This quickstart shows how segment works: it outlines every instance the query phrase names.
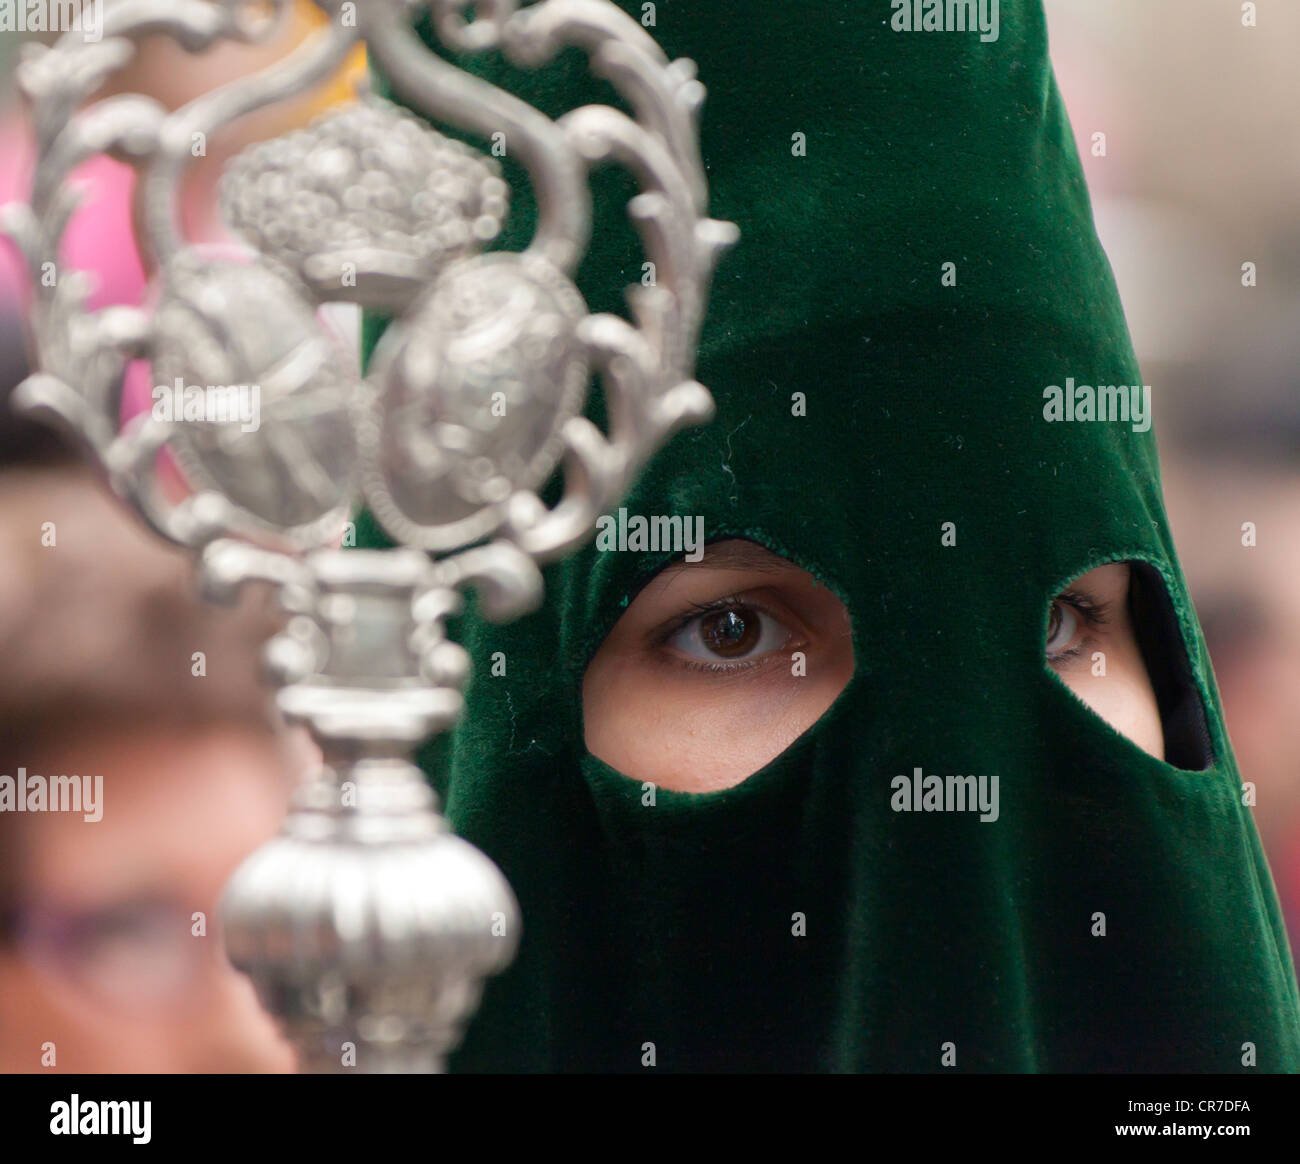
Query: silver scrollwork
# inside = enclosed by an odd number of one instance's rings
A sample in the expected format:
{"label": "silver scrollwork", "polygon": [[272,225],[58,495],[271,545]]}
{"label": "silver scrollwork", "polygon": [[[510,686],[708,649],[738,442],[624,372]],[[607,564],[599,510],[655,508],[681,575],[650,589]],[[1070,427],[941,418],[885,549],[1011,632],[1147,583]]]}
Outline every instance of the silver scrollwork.
{"label": "silver scrollwork", "polygon": [[[342,1070],[342,1045],[355,1046],[357,1070],[440,1070],[475,1006],[483,977],[508,965],[519,938],[518,910],[506,881],[484,856],[450,834],[411,753],[425,738],[456,723],[470,659],[443,629],[470,587],[496,619],[513,618],[541,602],[540,563],[573,552],[673,430],[709,419],[713,401],[694,377],[695,352],[715,262],[738,237],[734,225],[708,218],[697,122],[705,92],[690,60],[669,61],[646,30],[608,0],[425,2],[441,45],[451,53],[501,52],[515,66],[541,69],[564,48],[577,45],[633,112],[591,104],[554,119],[428,49],[413,30],[410,0],[315,1],[330,19],[283,62],[168,111],[144,94],[88,101],[150,35],[169,35],[191,52],[269,37],[285,7],[232,0],[104,0],[102,40],[67,33],[51,47],[31,46],[17,73],[35,128],[39,158],[29,205],[5,206],[2,223],[35,275],[54,262],[78,197],[68,178],[83,160],[104,153],[137,167],[137,243],[152,272],[154,309],[87,309],[89,281],[80,271],[33,281],[33,373],[15,395],[22,407],[58,420],[77,434],[119,491],[161,535],[194,550],[208,594],[227,599],[251,579],[271,582],[290,619],[266,650],[282,715],[309,728],[325,755],[321,775],[297,794],[281,835],[240,868],[224,895],[229,951],[300,1049],[306,1070]],[[219,255],[184,238],[177,204],[194,140],[320,84],[362,42],[408,110],[370,95],[238,156],[224,173],[219,206],[245,250]],[[594,228],[588,172],[606,163],[625,167],[640,189],[627,208],[657,274],[655,285],[628,288],[629,316],[590,313],[572,278]],[[258,424],[204,412],[121,419],[124,371],[132,360],[149,360],[155,385],[257,387]],[[536,229],[522,252],[488,250],[508,217],[511,196],[496,159],[437,131],[436,125],[486,140],[503,133],[528,174],[538,205]],[[322,305],[345,300],[394,317],[365,378],[350,372],[316,317]],[[337,548],[338,529],[363,505],[402,548],[387,552]],[[179,502],[159,485],[160,450],[172,451],[194,490]],[[582,415],[591,376],[600,375],[609,404],[606,431]],[[537,492],[561,468],[561,499],[549,508]]]}

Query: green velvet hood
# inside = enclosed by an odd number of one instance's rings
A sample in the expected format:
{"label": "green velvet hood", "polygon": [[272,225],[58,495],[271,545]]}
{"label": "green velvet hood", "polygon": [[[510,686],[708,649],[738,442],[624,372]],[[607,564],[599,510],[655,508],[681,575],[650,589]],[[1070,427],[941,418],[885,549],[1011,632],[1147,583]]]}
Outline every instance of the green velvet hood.
{"label": "green velvet hood", "polygon": [[[499,863],[522,905],[523,939],[515,965],[489,983],[453,1070],[638,1071],[653,1043],[656,1071],[1292,1071],[1300,1069],[1300,1002],[1275,893],[1227,739],[1209,661],[1168,531],[1153,434],[1138,423],[1045,419],[1047,386],[1142,384],[1110,269],[1097,237],[1075,143],[1051,70],[1040,0],[1002,0],[999,34],[894,32],[887,0],[795,0],[762,8],[735,0],[663,0],[652,33],[670,57],[694,57],[708,91],[701,131],[713,216],[738,223],[743,239],[719,265],[697,371],[718,402],[715,422],[675,436],[624,503],[633,514],[703,515],[708,538],[748,537],[796,561],[841,596],[852,617],[856,673],[831,710],[776,760],[728,792],[655,796],[584,750],[580,687],[586,664],[624,607],[667,558],[587,549],[547,570],[545,608],[506,627],[467,614],[452,627],[477,663],[462,727],[423,756],[454,828]],[[1047,670],[1042,649],[1051,599],[1078,574],[1115,559],[1144,562],[1164,584],[1171,679],[1160,694],[1175,763],[1156,760],[1104,723]],[[615,170],[596,174],[595,240],[577,281],[592,310],[622,310],[622,287],[640,278],[642,257],[622,209],[632,186]],[[467,65],[553,115],[610,94],[575,49],[537,74],[478,59]],[[914,772],[999,776],[999,816],[893,810],[891,781]],[[518,250],[534,221],[523,174],[505,159],[516,200],[502,246]],[[363,518],[361,544],[388,544]],[[495,651],[508,661],[504,677],[488,673]],[[1156,417],[1167,404],[1157,383],[1149,395]]]}

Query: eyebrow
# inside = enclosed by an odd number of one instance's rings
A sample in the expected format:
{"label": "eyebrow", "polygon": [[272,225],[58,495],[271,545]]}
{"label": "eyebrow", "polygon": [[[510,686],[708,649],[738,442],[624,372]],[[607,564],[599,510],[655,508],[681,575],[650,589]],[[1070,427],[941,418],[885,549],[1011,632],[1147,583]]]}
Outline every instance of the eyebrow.
{"label": "eyebrow", "polygon": [[660,572],[661,576],[702,568],[743,570],[774,573],[789,569],[792,563],[755,542],[736,538],[729,539],[705,545],[702,561],[694,563],[677,560],[665,566]]}

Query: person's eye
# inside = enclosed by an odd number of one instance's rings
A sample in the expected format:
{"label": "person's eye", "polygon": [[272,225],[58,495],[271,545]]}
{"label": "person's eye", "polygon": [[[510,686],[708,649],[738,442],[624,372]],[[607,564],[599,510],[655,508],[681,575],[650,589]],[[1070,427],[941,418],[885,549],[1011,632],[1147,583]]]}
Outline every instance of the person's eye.
{"label": "person's eye", "polygon": [[1106,621],[1105,608],[1086,595],[1073,592],[1066,592],[1058,596],[1051,607],[1046,635],[1045,654],[1049,664],[1059,664],[1081,654],[1089,641],[1089,632]]}
{"label": "person's eye", "polygon": [[1062,600],[1058,600],[1053,603],[1050,613],[1045,648],[1046,655],[1050,661],[1069,653],[1078,631],[1080,620],[1074,609]]}
{"label": "person's eye", "polygon": [[178,933],[183,936],[188,933],[188,925],[175,909],[153,904],[133,904],[108,909],[79,918],[73,930],[74,938],[84,956],[90,956],[102,949],[124,946],[139,947],[159,946],[174,941]]}
{"label": "person's eye", "polygon": [[736,600],[724,600],[693,614],[669,632],[664,644],[698,662],[689,665],[708,670],[732,670],[752,663],[761,657],[785,647],[791,640],[791,630],[773,615],[750,603]]}

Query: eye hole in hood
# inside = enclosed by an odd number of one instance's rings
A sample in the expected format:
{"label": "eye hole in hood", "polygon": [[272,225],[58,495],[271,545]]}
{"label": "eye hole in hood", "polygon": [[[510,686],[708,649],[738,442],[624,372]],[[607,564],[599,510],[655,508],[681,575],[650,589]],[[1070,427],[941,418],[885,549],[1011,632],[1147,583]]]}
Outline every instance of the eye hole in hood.
{"label": "eye hole in hood", "polygon": [[1160,571],[1148,562],[1135,561],[1130,564],[1132,575],[1130,595],[1131,615],[1158,704],[1165,741],[1165,760],[1183,770],[1201,771],[1211,766],[1215,759],[1203,703],[1190,663],[1178,616]]}
{"label": "eye hole in hood", "polygon": [[849,615],[842,601],[800,566],[752,541],[737,538],[710,543],[699,561],[680,560],[667,565],[642,588],[595,652],[583,680],[584,735],[590,753],[632,779],[678,791],[714,792],[737,785],[770,763],[822,717],[853,677],[854,655]]}
{"label": "eye hole in hood", "polygon": [[1146,561],[1110,562],[1084,572],[1061,589],[1048,606],[1044,652],[1050,672],[1109,726],[1155,757],[1183,770],[1204,770],[1213,760],[1202,700],[1193,676],[1177,615],[1160,571]]}

